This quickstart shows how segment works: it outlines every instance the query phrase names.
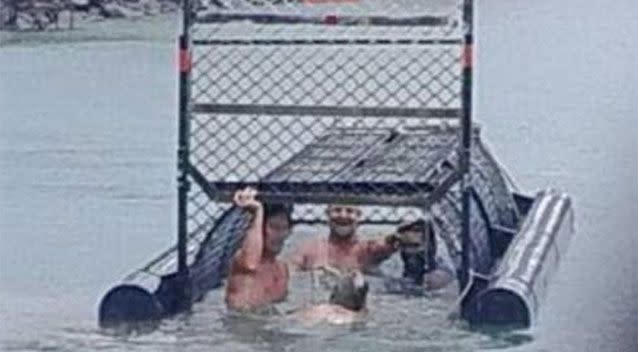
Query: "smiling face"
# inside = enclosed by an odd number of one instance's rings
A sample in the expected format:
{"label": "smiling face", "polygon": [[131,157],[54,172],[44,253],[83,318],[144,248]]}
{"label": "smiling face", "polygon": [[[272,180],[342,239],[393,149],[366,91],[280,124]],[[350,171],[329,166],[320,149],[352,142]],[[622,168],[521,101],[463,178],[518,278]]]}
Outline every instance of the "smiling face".
{"label": "smiling face", "polygon": [[275,255],[279,253],[282,250],[286,240],[290,233],[291,224],[287,215],[283,213],[277,213],[265,219],[264,230],[265,237],[264,248],[267,251]]}
{"label": "smiling face", "polygon": [[356,234],[356,230],[358,226],[361,215],[361,211],[358,207],[347,205],[330,205],[327,209],[328,223],[330,230],[330,235],[339,238],[350,238]]}

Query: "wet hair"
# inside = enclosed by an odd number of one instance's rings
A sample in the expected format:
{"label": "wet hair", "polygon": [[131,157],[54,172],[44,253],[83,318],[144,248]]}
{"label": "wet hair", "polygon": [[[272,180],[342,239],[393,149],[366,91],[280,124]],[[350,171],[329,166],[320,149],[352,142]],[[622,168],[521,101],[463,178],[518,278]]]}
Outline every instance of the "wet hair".
{"label": "wet hair", "polygon": [[264,219],[262,227],[262,232],[265,237],[267,223],[269,218],[280,215],[284,215],[288,221],[289,229],[292,225],[292,213],[293,209],[292,205],[283,204],[279,203],[264,203],[263,205],[264,215]]}
{"label": "wet hair", "polygon": [[415,284],[420,286],[423,282],[423,278],[424,274],[434,271],[437,267],[436,260],[436,252],[437,244],[433,226],[431,221],[426,221],[421,219],[409,224],[399,227],[398,232],[411,231],[417,231],[421,232],[422,236],[427,239],[427,247],[415,252],[401,250],[400,255],[404,265],[403,277],[411,280]]}
{"label": "wet hair", "polygon": [[274,216],[280,215],[284,215],[291,224],[292,222],[292,217],[293,207],[292,205],[277,203],[263,203],[264,215],[264,220]]}
{"label": "wet hair", "polygon": [[344,275],[335,285],[331,293],[329,301],[331,304],[335,304],[354,311],[359,311],[365,308],[367,295],[369,288],[368,283],[364,280],[362,285],[356,286],[354,273]]}

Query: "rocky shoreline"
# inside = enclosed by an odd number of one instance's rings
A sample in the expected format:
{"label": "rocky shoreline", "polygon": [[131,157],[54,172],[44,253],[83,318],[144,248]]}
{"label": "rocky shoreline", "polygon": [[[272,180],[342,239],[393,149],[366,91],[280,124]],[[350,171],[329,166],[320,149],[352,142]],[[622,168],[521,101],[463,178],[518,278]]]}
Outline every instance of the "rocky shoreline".
{"label": "rocky shoreline", "polygon": [[41,31],[53,29],[71,29],[79,23],[100,21],[106,19],[138,19],[172,13],[178,10],[180,0],[0,0],[0,29],[7,31]]}

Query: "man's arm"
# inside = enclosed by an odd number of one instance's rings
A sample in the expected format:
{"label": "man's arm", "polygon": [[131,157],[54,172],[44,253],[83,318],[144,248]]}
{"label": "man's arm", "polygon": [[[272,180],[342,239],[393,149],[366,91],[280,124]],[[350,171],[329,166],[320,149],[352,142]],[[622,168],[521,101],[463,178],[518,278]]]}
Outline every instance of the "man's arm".
{"label": "man's arm", "polygon": [[365,260],[368,264],[374,265],[379,264],[387,259],[398,250],[399,246],[399,241],[395,235],[389,235],[382,238],[371,240],[365,242],[364,252]]}
{"label": "man's arm", "polygon": [[235,263],[239,268],[255,271],[261,259],[264,243],[263,233],[264,213],[262,204],[255,199],[256,191],[249,188],[236,192],[234,199],[236,205],[253,212],[253,219],[245,235],[242,245],[235,258]]}

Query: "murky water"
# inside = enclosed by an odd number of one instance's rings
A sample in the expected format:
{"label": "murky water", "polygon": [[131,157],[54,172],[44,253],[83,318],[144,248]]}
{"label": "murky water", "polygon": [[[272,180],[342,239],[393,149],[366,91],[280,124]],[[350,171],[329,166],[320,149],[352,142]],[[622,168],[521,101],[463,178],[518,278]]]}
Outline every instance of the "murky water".
{"label": "murky water", "polygon": [[[501,348],[540,351],[633,351],[638,349],[638,229],[638,155],[638,75],[634,67],[638,59],[638,23],[631,15],[638,12],[638,6],[630,0],[580,2],[534,1],[480,2],[477,114],[487,140],[524,190],[531,192],[548,186],[566,189],[575,199],[577,230],[540,313],[540,322],[530,330],[516,333],[477,334],[466,330],[461,324],[444,319],[455,297],[444,293],[425,300],[386,295],[372,295],[370,322],[350,329],[304,328],[282,318],[239,319],[227,313],[219,298],[220,292],[214,292],[189,315],[167,321],[153,334],[123,338],[105,335],[96,328],[97,301],[114,282],[174,242],[175,216],[176,80],[172,45],[164,40],[17,46],[0,48],[0,346],[5,350],[237,350],[450,351]],[[310,294],[303,277],[296,278],[290,305],[303,304]]]}

